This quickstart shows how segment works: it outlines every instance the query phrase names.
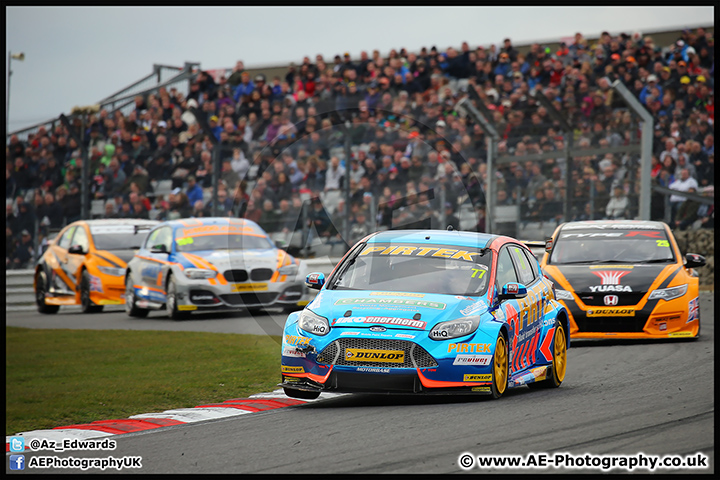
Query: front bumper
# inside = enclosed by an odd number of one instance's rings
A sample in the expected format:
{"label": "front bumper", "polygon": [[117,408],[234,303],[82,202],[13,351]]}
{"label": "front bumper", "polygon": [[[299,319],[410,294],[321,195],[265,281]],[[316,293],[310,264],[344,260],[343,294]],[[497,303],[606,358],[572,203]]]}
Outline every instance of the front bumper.
{"label": "front bumper", "polygon": [[[292,389],[314,391],[383,393],[421,393],[425,394],[450,393],[489,394],[492,380],[492,344],[484,333],[477,332],[469,338],[456,342],[452,340],[438,341],[428,339],[428,333],[401,329],[389,329],[381,335],[362,330],[343,330],[330,335],[331,338],[309,337],[294,324],[286,328],[283,342],[281,362],[282,387]],[[374,352],[370,359],[357,360],[359,352]],[[467,364],[469,358],[474,360],[475,364]]]}
{"label": "front bumper", "polygon": [[307,287],[302,282],[261,282],[241,284],[210,285],[207,281],[197,280],[176,284],[177,304],[179,310],[194,311],[207,311],[236,310],[240,308],[269,307],[289,307],[293,306],[302,307],[310,301]]}

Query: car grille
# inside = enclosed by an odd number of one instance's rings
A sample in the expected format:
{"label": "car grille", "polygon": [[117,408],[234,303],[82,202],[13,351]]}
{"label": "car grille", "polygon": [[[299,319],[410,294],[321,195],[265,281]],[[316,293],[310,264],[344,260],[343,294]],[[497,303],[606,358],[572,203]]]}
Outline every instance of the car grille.
{"label": "car grille", "polygon": [[616,295],[618,298],[618,304],[615,306],[634,306],[638,304],[646,293],[647,292],[619,293],[608,292],[606,293],[579,293],[577,294],[583,303],[588,306],[606,306],[603,299],[608,295]]}
{"label": "car grille", "polygon": [[259,305],[257,304],[268,305],[274,303],[278,295],[276,292],[246,292],[248,293],[225,294],[219,296],[223,301],[231,305],[237,306],[250,305]]}
{"label": "car grille", "polygon": [[266,268],[258,268],[252,270],[251,275],[251,280],[256,281],[263,281],[270,280],[274,272],[270,269]]}
{"label": "car grille", "polygon": [[232,282],[244,282],[249,279],[253,281],[265,281],[270,280],[273,274],[273,270],[268,268],[256,268],[249,273],[244,269],[236,269],[226,270],[223,274],[227,281]]}
{"label": "car grille", "polygon": [[[419,345],[409,341],[397,340],[354,338],[341,338],[328,345],[318,356],[318,362],[329,364],[347,366],[364,366],[392,368],[417,368],[434,367],[438,365],[434,358],[424,349]],[[403,363],[371,362],[348,362],[345,357],[346,348],[376,350],[402,350],[405,354]]]}
{"label": "car grille", "polygon": [[247,281],[249,277],[247,271],[243,269],[236,269],[232,270],[227,270],[223,274],[227,281],[232,282],[243,282]]}

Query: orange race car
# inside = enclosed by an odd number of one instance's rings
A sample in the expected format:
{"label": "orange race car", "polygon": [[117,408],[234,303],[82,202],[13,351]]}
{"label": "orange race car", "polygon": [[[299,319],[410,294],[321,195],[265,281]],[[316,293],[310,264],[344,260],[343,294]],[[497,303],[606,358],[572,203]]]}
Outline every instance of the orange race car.
{"label": "orange race car", "polygon": [[105,219],[97,220],[77,221],[67,226],[52,240],[35,267],[34,284],[36,304],[40,313],[56,313],[62,305],[81,305],[84,313],[100,312],[104,305],[116,305],[123,304],[125,291],[124,278],[126,266],[149,232],[159,222],[150,220],[136,219]]}
{"label": "orange race car", "polygon": [[555,284],[556,298],[565,305],[570,315],[570,334],[572,339],[623,338],[630,339],[700,337],[699,278],[694,268],[705,265],[705,259],[700,255],[688,253],[684,258],[668,225],[661,222],[627,220],[570,222],[560,225],[547,242],[541,265],[544,272]]}

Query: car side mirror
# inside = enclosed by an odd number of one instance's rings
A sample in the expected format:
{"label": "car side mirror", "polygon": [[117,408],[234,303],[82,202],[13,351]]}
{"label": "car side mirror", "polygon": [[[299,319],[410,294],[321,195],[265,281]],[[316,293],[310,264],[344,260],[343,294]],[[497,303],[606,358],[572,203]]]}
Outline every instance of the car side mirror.
{"label": "car side mirror", "polygon": [[706,265],[706,258],[701,255],[689,253],[684,256],[686,260],[685,265],[686,268],[694,268],[701,267]]}
{"label": "car side mirror", "polygon": [[319,290],[324,286],[325,282],[325,274],[318,272],[315,272],[308,274],[306,278],[305,283],[308,288]]}
{"label": "car side mirror", "polygon": [[167,254],[169,253],[165,245],[164,244],[160,244],[158,245],[152,246],[150,252],[154,254]]}
{"label": "car side mirror", "polygon": [[77,254],[82,255],[86,254],[86,253],[81,245],[73,245],[69,247],[68,252],[68,253],[73,254]]}
{"label": "car side mirror", "polygon": [[519,299],[523,298],[527,296],[527,289],[525,285],[519,283],[511,282],[504,285],[501,292],[498,296],[498,299],[501,301],[509,299]]}

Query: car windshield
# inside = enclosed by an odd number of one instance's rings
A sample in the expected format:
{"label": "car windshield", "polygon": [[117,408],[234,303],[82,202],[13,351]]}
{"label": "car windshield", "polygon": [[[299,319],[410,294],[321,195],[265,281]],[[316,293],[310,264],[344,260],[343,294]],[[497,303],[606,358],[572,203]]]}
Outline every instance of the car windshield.
{"label": "car windshield", "polygon": [[126,225],[117,227],[91,227],[91,231],[96,250],[134,250],[140,248],[150,231],[150,227],[136,229],[134,225]]}
{"label": "car windshield", "polygon": [[549,264],[617,263],[667,263],[675,261],[675,256],[665,231],[660,229],[654,230],[644,229],[640,230],[624,229],[600,230],[595,229],[569,230],[563,229],[560,233],[551,254]]}
{"label": "car windshield", "polygon": [[481,295],[485,293],[490,275],[491,255],[489,250],[451,245],[370,244],[365,246],[359,254],[348,260],[342,265],[331,289],[346,290],[367,290],[445,294],[454,295]]}
{"label": "car windshield", "polygon": [[274,244],[265,236],[242,234],[234,234],[223,233],[219,234],[212,234],[187,236],[176,238],[176,243],[177,251],[182,252],[188,252],[206,250],[246,250],[269,249],[275,248]]}

